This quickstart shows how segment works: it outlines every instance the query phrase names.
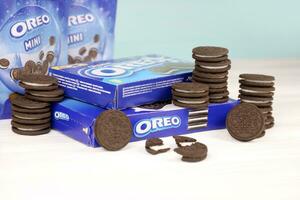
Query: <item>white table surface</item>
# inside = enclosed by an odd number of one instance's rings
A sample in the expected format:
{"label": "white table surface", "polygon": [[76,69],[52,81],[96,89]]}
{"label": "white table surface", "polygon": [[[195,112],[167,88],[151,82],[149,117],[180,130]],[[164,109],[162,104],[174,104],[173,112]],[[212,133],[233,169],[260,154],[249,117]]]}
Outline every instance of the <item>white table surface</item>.
{"label": "white table surface", "polygon": [[[204,162],[194,163],[185,163],[180,161],[180,156],[173,152],[152,156],[144,151],[144,141],[129,144],[126,148],[118,152],[108,152],[101,148],[90,148],[55,131],[47,135],[35,137],[25,137],[11,133],[9,120],[0,120],[0,200],[18,199],[23,200],[94,199],[192,199],[235,199],[239,200],[252,199],[277,199],[300,200],[300,194],[300,86],[300,60],[271,60],[267,61],[233,60],[229,83],[231,97],[237,97],[238,91],[238,74],[243,73],[262,73],[274,75],[276,79],[276,88],[274,104],[275,127],[267,132],[265,137],[246,143],[236,141],[224,130],[196,133],[191,135],[207,145],[209,150],[208,158]],[[175,147],[172,137],[163,139],[166,144]]]}

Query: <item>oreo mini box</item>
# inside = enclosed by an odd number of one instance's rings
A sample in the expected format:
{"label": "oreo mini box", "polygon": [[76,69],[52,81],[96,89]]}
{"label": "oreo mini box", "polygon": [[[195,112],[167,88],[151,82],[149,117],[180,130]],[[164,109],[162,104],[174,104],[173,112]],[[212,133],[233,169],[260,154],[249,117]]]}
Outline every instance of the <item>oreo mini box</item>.
{"label": "oreo mini box", "polygon": [[[228,102],[220,104],[211,104],[208,106],[206,123],[203,125],[203,120],[200,116],[198,127],[196,122],[198,118],[192,117],[200,114],[195,111],[184,108],[178,107],[172,104],[167,104],[158,109],[152,109],[140,107],[129,108],[122,110],[129,119],[131,123],[133,131],[131,141],[137,141],[155,137],[164,137],[191,133],[225,128],[225,124],[227,113],[239,102],[235,100],[229,100]],[[54,104],[52,108],[52,127],[66,135],[80,142],[92,147],[98,147],[99,145],[96,140],[95,131],[95,123],[97,119],[106,109],[82,102],[71,99],[65,99],[64,101]]]}
{"label": "oreo mini box", "polygon": [[194,64],[181,61],[182,60],[159,55],[148,55],[142,56],[105,61],[95,62],[87,64],[75,64],[63,66],[55,66],[50,69],[50,74],[58,79],[59,85],[64,88],[66,96],[75,99],[109,109],[123,109],[149,103],[171,99],[171,85],[175,83],[190,80]]}

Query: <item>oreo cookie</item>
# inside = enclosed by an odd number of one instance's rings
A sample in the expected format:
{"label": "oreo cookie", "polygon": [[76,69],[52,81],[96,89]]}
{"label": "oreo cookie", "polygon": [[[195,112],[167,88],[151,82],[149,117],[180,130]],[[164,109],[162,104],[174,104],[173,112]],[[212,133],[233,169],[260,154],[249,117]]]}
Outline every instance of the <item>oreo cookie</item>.
{"label": "oreo cookie", "polygon": [[14,116],[12,118],[13,123],[14,122],[15,122],[26,125],[38,125],[47,123],[51,123],[51,117],[46,118],[42,119],[31,120],[18,118]]}
{"label": "oreo cookie", "polygon": [[168,104],[172,103],[170,102],[172,101],[158,101],[160,102],[156,102],[151,104],[145,104],[138,107],[146,109],[151,109],[158,110],[162,108]]}
{"label": "oreo cookie", "polygon": [[28,99],[23,96],[16,93],[14,93],[10,95],[10,98],[11,104],[19,107],[24,109],[35,110],[47,108],[51,105],[50,104],[45,102],[41,102],[33,101]]}
{"label": "oreo cookie", "polygon": [[15,111],[12,111],[12,116],[18,118],[18,119],[29,120],[38,120],[48,118],[51,116],[51,112],[41,113],[23,113]]}
{"label": "oreo cookie", "polygon": [[108,110],[104,112],[97,118],[97,119],[95,123],[95,135],[97,142],[107,150],[112,151],[116,151],[121,149],[126,146],[129,142],[132,136],[132,127],[131,123],[129,119],[123,112],[116,110]]}
{"label": "oreo cookie", "polygon": [[172,90],[173,96],[184,97],[199,97],[199,98],[208,96],[208,89],[209,91],[208,85],[204,84],[195,83],[191,82],[180,82],[172,85]]}
{"label": "oreo cookie", "polygon": [[226,127],[230,135],[234,138],[240,141],[250,141],[259,137],[261,137],[262,134],[265,129],[265,118],[260,110],[255,105],[247,103],[243,103],[236,106],[227,114],[226,123]]}
{"label": "oreo cookie", "polygon": [[12,110],[17,112],[26,113],[43,113],[50,112],[50,107],[48,107],[37,109],[28,109],[24,108],[14,105],[12,105]]}
{"label": "oreo cookie", "polygon": [[166,147],[164,147],[163,141],[159,138],[150,138],[152,139],[148,139],[145,144],[145,148],[147,152],[153,155],[158,155],[156,154],[164,153],[170,150],[170,148]]}
{"label": "oreo cookie", "polygon": [[272,76],[260,74],[242,74],[239,76],[240,78],[239,82],[243,85],[248,86],[265,87],[272,87],[274,86],[274,82],[275,78]]}
{"label": "oreo cookie", "polygon": [[20,135],[33,136],[41,135],[49,133],[51,130],[51,128],[50,127],[42,130],[36,130],[28,129],[24,129],[16,127],[12,127],[12,131],[15,133]]}
{"label": "oreo cookie", "polygon": [[45,75],[29,74],[24,74],[20,79],[20,86],[26,89],[33,90],[53,90],[58,88],[58,80],[53,77]]}
{"label": "oreo cookie", "polygon": [[227,55],[229,51],[228,50],[228,49],[222,47],[210,46],[201,46],[193,49],[192,52],[194,56],[195,57],[200,60],[207,58],[219,58]]}
{"label": "oreo cookie", "polygon": [[174,149],[175,152],[181,155],[182,155],[182,161],[189,162],[198,162],[204,160],[207,156],[208,150],[206,145],[198,142],[195,142],[195,143],[189,146],[177,147],[179,148]]}
{"label": "oreo cookie", "polygon": [[267,107],[272,105],[272,102],[273,98],[271,97],[258,97],[242,95],[239,95],[239,97],[242,103],[249,103],[259,106],[263,107]]}
{"label": "oreo cookie", "polygon": [[47,102],[55,102],[63,100],[64,96],[64,91],[60,88],[56,88],[58,89],[45,91],[31,90],[25,90],[25,96],[26,98],[38,101]]}

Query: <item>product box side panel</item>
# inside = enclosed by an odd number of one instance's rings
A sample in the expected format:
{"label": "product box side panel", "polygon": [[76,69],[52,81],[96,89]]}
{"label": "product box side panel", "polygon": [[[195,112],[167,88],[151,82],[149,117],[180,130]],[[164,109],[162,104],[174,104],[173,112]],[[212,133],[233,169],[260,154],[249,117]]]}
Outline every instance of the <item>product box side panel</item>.
{"label": "product box side panel", "polygon": [[82,115],[79,113],[66,108],[66,107],[56,104],[52,106],[52,128],[61,132],[65,135],[74,139],[89,146],[92,146],[93,142],[90,136],[91,132],[91,126],[93,122],[93,119],[91,119],[87,116],[86,115]]}
{"label": "product box side panel", "polygon": [[113,108],[114,104],[116,86],[115,86],[95,80],[77,76],[73,74],[67,73],[63,71],[51,69],[51,75],[59,80],[59,86],[63,87],[65,92],[65,96],[72,98],[77,99],[81,101],[100,106]]}
{"label": "product box side panel", "polygon": [[147,80],[135,82],[133,83],[123,84],[118,87],[118,109],[122,109],[141,105],[145,104],[152,103],[159,100],[162,101],[166,100],[170,100],[172,96],[171,89],[172,84],[179,82],[184,82],[189,80],[192,74],[190,72],[187,73],[176,75]]}

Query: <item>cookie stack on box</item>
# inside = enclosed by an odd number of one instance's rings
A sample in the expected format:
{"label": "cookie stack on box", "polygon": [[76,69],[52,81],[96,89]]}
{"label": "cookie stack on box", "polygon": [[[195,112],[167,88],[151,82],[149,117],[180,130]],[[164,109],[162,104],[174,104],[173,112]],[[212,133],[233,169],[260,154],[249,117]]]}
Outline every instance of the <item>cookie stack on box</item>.
{"label": "cookie stack on box", "polygon": [[228,49],[220,47],[208,46],[200,46],[202,47],[197,47],[192,50],[194,56],[192,56],[195,60],[195,66],[192,78],[193,82],[196,82],[206,84],[209,86],[209,103],[223,103],[228,101],[229,97],[229,93],[227,89],[228,72],[231,67],[231,62],[228,58]]}
{"label": "cookie stack on box", "polygon": [[274,118],[272,114],[272,112],[273,108],[272,108],[274,92],[275,90],[274,86],[274,82],[275,78],[273,76],[258,74],[242,74],[241,73],[239,82],[240,82],[239,98],[242,104],[243,103],[250,103],[256,105],[261,111],[264,114],[265,118],[265,129],[273,128],[274,124]]}
{"label": "cookie stack on box", "polygon": [[10,94],[10,99],[12,106],[12,129],[15,133],[23,135],[39,135],[48,133],[51,129],[51,102],[57,102],[63,100],[64,96],[64,91],[58,87],[58,81],[53,77],[45,75],[29,74],[21,74],[20,79],[19,85],[25,89],[25,96],[16,93]]}
{"label": "cookie stack on box", "polygon": [[189,112],[188,123],[188,130],[205,127],[207,126],[208,114],[208,105],[209,101],[208,92],[208,85],[204,84],[189,82],[179,82],[181,83],[176,83],[172,85],[172,94],[173,104],[180,107],[190,108],[192,112]]}

